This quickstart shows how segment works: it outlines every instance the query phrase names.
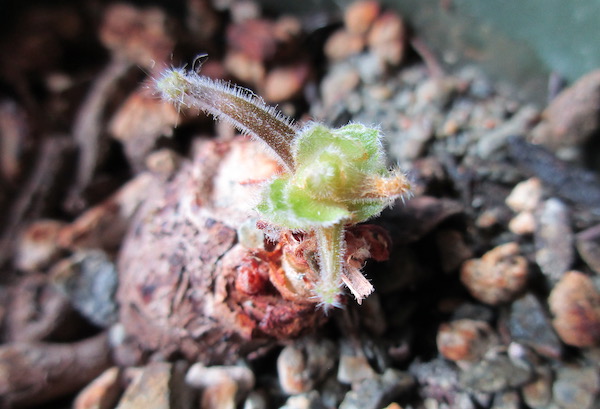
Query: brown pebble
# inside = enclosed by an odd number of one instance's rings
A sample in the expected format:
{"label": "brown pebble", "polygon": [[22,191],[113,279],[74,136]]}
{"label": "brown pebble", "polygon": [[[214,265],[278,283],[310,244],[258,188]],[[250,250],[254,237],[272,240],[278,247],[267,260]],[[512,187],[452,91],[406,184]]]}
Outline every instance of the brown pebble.
{"label": "brown pebble", "polygon": [[114,408],[122,391],[120,383],[120,370],[116,367],[112,367],[103,372],[102,374],[84,388],[77,396],[73,404],[73,409],[109,409]]}
{"label": "brown pebble", "polygon": [[454,361],[474,361],[480,359],[490,346],[498,343],[498,338],[491,327],[486,322],[468,319],[462,319],[440,325],[437,336],[437,343],[438,351],[447,359]]}
{"label": "brown pebble", "polygon": [[263,63],[244,54],[243,52],[231,51],[226,55],[224,63],[226,71],[241,81],[256,86],[262,85],[264,79],[266,74],[266,70]]}
{"label": "brown pebble", "polygon": [[296,64],[292,66],[275,68],[268,73],[265,79],[263,94],[266,101],[276,103],[288,100],[300,94],[308,78],[310,70],[307,64]]}
{"label": "brown pebble", "polygon": [[334,345],[330,342],[320,341],[316,341],[310,338],[297,340],[294,344],[286,346],[281,352],[277,359],[277,369],[281,388],[286,393],[292,395],[307,392],[317,383],[321,381],[327,373],[334,365],[334,361],[336,357]]}
{"label": "brown pebble", "polygon": [[344,29],[342,29],[333,33],[327,40],[324,46],[324,53],[329,60],[338,61],[343,60],[352,55],[360,53],[365,48],[365,40],[363,36],[352,33]]}
{"label": "brown pebble", "polygon": [[114,4],[107,8],[99,33],[101,42],[109,49],[118,55],[124,56],[130,61],[149,69],[167,62],[172,54],[174,43],[168,32],[168,19],[164,12],[157,8],[138,8],[122,3]]}
{"label": "brown pebble", "polygon": [[344,21],[345,26],[349,32],[360,35],[364,35],[371,27],[380,12],[380,5],[378,1],[366,0],[368,1],[359,1],[352,4],[345,10]]}
{"label": "brown pebble", "polygon": [[275,54],[277,50],[277,40],[274,34],[274,23],[265,19],[249,19],[237,24],[230,25],[227,30],[227,39],[230,50],[240,52],[254,60],[263,62],[271,59]]}
{"label": "brown pebble", "polygon": [[567,344],[578,347],[588,347],[600,345],[600,295],[589,276],[577,271],[568,271],[553,289],[549,298],[550,309],[554,316],[553,325],[560,338]]}
{"label": "brown pebble", "polygon": [[406,35],[406,30],[405,25],[401,17],[396,14],[391,12],[387,12],[380,16],[374,24],[372,29],[369,34],[367,42],[369,48],[386,63],[395,66],[399,65],[402,61],[405,53]]}
{"label": "brown pebble", "polygon": [[550,104],[546,109],[543,114],[549,132],[540,132],[535,142],[540,143],[554,150],[565,147],[576,147],[584,143],[597,132],[600,122],[600,70],[595,70],[582,77],[571,86],[562,91]]}
{"label": "brown pebble", "polygon": [[491,250],[478,259],[471,259],[466,261],[461,268],[461,280],[473,296],[479,300],[488,304],[495,305],[513,300],[525,287],[527,282],[528,270],[527,260],[520,253],[519,245],[513,241],[499,246]]}

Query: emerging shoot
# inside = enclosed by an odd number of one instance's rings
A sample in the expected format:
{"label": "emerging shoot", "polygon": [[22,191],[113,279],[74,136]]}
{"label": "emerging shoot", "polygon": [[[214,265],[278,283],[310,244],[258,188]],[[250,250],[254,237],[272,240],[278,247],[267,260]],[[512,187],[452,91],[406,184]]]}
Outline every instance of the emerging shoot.
{"label": "emerging shoot", "polygon": [[278,228],[304,232],[315,237],[318,251],[318,278],[311,291],[316,301],[325,307],[340,305],[343,284],[347,285],[359,303],[374,290],[357,268],[349,266],[346,260],[345,230],[348,226],[365,221],[377,215],[396,200],[409,194],[410,183],[398,169],[388,170],[379,130],[359,124],[350,124],[334,130],[320,124],[312,123],[301,129],[249,90],[201,76],[195,72],[181,69],[172,69],[166,71],[156,82],[156,87],[164,99],[181,107],[198,108],[221,119],[227,120],[244,133],[264,142],[276,156],[286,171],[266,184],[257,210],[267,222]]}

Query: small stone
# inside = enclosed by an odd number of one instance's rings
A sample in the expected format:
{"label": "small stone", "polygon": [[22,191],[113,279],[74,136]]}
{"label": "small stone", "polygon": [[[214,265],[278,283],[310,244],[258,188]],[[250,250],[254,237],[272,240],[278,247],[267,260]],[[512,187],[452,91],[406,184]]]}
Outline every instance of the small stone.
{"label": "small stone", "polygon": [[240,52],[255,61],[264,62],[270,60],[275,54],[277,50],[277,40],[274,34],[274,23],[265,19],[248,19],[236,24],[232,24],[227,27],[227,41],[230,51],[235,52]]}
{"label": "small stone", "polygon": [[598,370],[592,367],[561,367],[557,370],[556,379],[553,386],[553,391],[554,401],[563,409],[589,409],[597,407],[595,404],[596,398],[600,388],[600,380]]}
{"label": "small stone", "polygon": [[412,376],[406,373],[392,369],[387,369],[383,374],[372,378],[366,379],[358,384],[355,388],[348,392],[339,407],[341,409],[353,409],[357,408],[366,409],[378,409],[390,403],[399,396],[410,391],[413,387],[415,382]]}
{"label": "small stone", "polygon": [[438,351],[447,359],[454,361],[460,361],[473,362],[478,360],[492,347],[499,344],[498,338],[494,331],[486,322],[467,319],[464,319],[441,324],[437,336],[437,343]]}
{"label": "small stone", "polygon": [[460,384],[466,389],[489,393],[502,391],[508,388],[514,388],[526,384],[531,378],[532,374],[530,368],[516,364],[503,354],[492,358],[482,360],[474,364],[461,373],[460,378]]}
{"label": "small stone", "polygon": [[207,367],[200,363],[196,363],[189,368],[185,376],[185,380],[186,384],[202,390],[202,399],[201,407],[205,408],[224,409],[235,408],[239,402],[243,399],[254,386],[255,382],[254,373],[248,368],[240,366],[215,366]]}
{"label": "small stone", "polygon": [[593,271],[600,274],[600,224],[580,232],[576,237],[576,246],[580,256]]}
{"label": "small stone", "polygon": [[560,341],[553,329],[549,318],[544,308],[538,299],[533,294],[527,294],[511,304],[510,315],[508,321],[508,329],[513,340],[528,345],[538,353],[544,356],[555,359],[559,359],[561,355],[562,349]]}
{"label": "small stone", "polygon": [[405,53],[406,35],[406,30],[404,22],[398,15],[392,12],[386,12],[376,20],[368,36],[367,43],[370,50],[384,62],[393,66],[397,66],[403,61]]}
{"label": "small stone", "polygon": [[536,229],[536,221],[535,217],[533,213],[528,211],[523,211],[509,221],[508,227],[510,231],[518,235],[526,235],[533,234]]}
{"label": "small stone", "polygon": [[266,101],[276,103],[282,102],[291,99],[300,94],[308,78],[310,70],[309,66],[305,64],[297,64],[287,67],[281,67],[275,68],[267,73],[264,84],[263,95]]}
{"label": "small stone", "polygon": [[459,82],[455,77],[446,76],[442,77],[434,77],[421,82],[415,92],[415,105],[416,109],[425,109],[432,105],[438,108],[443,108],[448,104],[459,89]]}
{"label": "small stone", "polygon": [[325,76],[321,82],[320,89],[325,109],[336,105],[347,98],[350,93],[360,84],[360,76],[356,69],[355,69],[348,64],[339,64],[330,70],[329,74]]}
{"label": "small stone", "polygon": [[597,131],[600,125],[599,115],[600,109],[600,70],[595,70],[583,76],[572,85],[564,90],[551,102],[543,113],[543,117],[549,128],[549,132],[540,133],[535,141],[542,144],[555,151],[565,147],[577,147],[589,140]]}
{"label": "small stone", "polygon": [[110,409],[114,408],[121,393],[120,376],[120,370],[116,366],[108,369],[97,378],[85,387],[76,397],[73,404],[73,409]]}
{"label": "small stone", "polygon": [[16,252],[15,266],[22,271],[31,272],[38,271],[48,266],[55,260],[59,253],[60,249],[57,240],[60,231],[66,224],[62,222],[53,220],[38,220],[29,225],[21,235]]}
{"label": "small stone", "polygon": [[506,199],[505,202],[513,211],[518,212],[528,211],[531,212],[537,209],[540,205],[543,193],[543,188],[541,180],[535,177],[533,177],[517,184]]}
{"label": "small stone", "polygon": [[374,377],[375,376],[375,372],[363,355],[354,356],[342,354],[339,362],[337,378],[339,382],[346,384],[350,384]]}
{"label": "small stone", "polygon": [[573,235],[570,218],[570,210],[563,202],[555,198],[551,198],[544,202],[535,214],[536,218],[536,230],[534,234],[534,238],[536,250],[535,257],[537,263],[544,274],[548,278],[551,283],[557,282],[567,270],[569,270],[574,260]]}
{"label": "small stone", "polygon": [[524,402],[533,409],[546,409],[552,398],[552,392],[553,374],[551,369],[547,366],[538,366],[535,367],[535,377],[533,381],[522,386],[521,390]]}
{"label": "small stone", "polygon": [[268,409],[268,405],[267,398],[264,393],[262,393],[259,391],[251,391],[248,396],[244,402],[243,409]]}
{"label": "small stone", "polygon": [[318,382],[320,382],[335,365],[335,349],[333,343],[324,340],[320,341],[309,338],[305,338],[295,342],[294,344],[286,346],[281,352],[277,360],[277,367],[280,384],[284,392],[291,395],[307,392]]}
{"label": "small stone", "polygon": [[155,362],[145,367],[139,376],[135,377],[127,388],[116,409],[186,409],[191,407],[191,392],[190,388],[186,386],[183,380],[183,369],[180,365],[161,362]]}
{"label": "small stone", "polygon": [[115,3],[106,9],[99,33],[100,39],[105,46],[116,54],[125,57],[132,62],[150,70],[158,64],[166,63],[172,53],[174,42],[168,32],[168,19],[164,12],[157,7],[153,7],[142,9],[123,3]]}
{"label": "small stone", "polygon": [[366,41],[363,36],[352,33],[344,29],[340,29],[332,34],[327,40],[324,46],[324,54],[329,60],[336,61],[340,61],[346,59],[351,56],[359,53],[364,49]]}
{"label": "small stone", "polygon": [[151,172],[162,180],[167,180],[173,176],[179,168],[183,160],[183,158],[176,152],[170,149],[165,148],[153,152],[148,155],[145,160],[145,164],[149,171]]}
{"label": "small stone", "polygon": [[554,315],[553,325],[560,338],[567,344],[578,347],[590,347],[600,345],[600,294],[591,279],[586,275],[577,271],[571,271],[566,273],[553,289],[548,300],[551,311]]}
{"label": "small stone", "polygon": [[357,1],[348,6],[344,15],[344,23],[347,30],[353,34],[364,35],[371,27],[380,12],[380,4],[378,1],[370,0],[364,1]]}
{"label": "small stone", "polygon": [[495,394],[495,395],[490,409],[521,409],[521,399],[517,391],[511,390],[509,391],[502,392]]}
{"label": "small stone", "polygon": [[409,368],[409,373],[415,377],[419,387],[419,394],[425,398],[429,398],[440,401],[452,402],[456,397],[458,390],[458,369],[454,364],[440,357],[428,362],[420,362],[416,360],[412,362]]}
{"label": "small stone", "polygon": [[318,391],[313,390],[309,392],[289,397],[284,404],[280,409],[327,409],[322,403]]}
{"label": "small stone", "polygon": [[461,280],[473,296],[483,302],[494,305],[511,301],[525,288],[527,282],[528,270],[527,260],[520,253],[520,249],[517,243],[511,242],[499,246],[484,254],[481,258],[468,260],[464,263],[461,269]]}
{"label": "small stone", "polygon": [[224,61],[224,65],[227,72],[234,76],[241,81],[256,86],[262,86],[266,73],[266,69],[262,61],[256,60],[241,52],[231,51],[227,53]]}
{"label": "small stone", "polygon": [[101,250],[79,252],[55,265],[50,273],[53,283],[68,297],[74,308],[95,325],[106,328],[117,321],[118,308],[115,298],[118,282],[118,274],[114,265]]}

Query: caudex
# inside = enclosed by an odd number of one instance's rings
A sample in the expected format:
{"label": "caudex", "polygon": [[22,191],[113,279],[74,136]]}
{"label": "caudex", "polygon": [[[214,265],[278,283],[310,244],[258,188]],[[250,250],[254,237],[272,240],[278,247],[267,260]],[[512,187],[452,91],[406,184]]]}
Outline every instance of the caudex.
{"label": "caudex", "polygon": [[219,119],[228,121],[242,132],[266,144],[285,170],[266,183],[257,210],[263,219],[277,230],[301,231],[314,236],[317,242],[318,278],[312,291],[315,301],[324,307],[339,306],[344,284],[349,287],[359,303],[374,289],[357,268],[350,269],[345,259],[346,245],[344,232],[347,227],[367,220],[377,215],[396,200],[409,194],[411,184],[398,168],[388,169],[380,131],[355,122],[334,130],[316,122],[300,127],[246,88],[200,76],[195,70],[167,69],[156,79],[155,86],[163,99],[180,107],[201,109]]}

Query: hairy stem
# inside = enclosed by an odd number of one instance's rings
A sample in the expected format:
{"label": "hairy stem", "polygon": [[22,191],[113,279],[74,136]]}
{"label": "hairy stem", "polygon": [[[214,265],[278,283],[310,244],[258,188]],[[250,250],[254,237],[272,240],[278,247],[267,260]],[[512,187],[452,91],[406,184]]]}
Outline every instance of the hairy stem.
{"label": "hairy stem", "polygon": [[298,129],[291,120],[272,107],[267,105],[264,101],[249,90],[239,86],[215,80],[199,75],[192,71],[186,71],[179,69],[174,69],[168,71],[156,81],[156,87],[164,98],[182,106],[197,108],[229,122],[244,133],[263,141],[270,147],[289,171],[293,171],[295,165],[292,153],[292,145]]}
{"label": "hairy stem", "polygon": [[340,293],[341,279],[343,268],[343,257],[345,252],[344,228],[343,223],[338,223],[327,227],[318,227],[315,229],[320,259],[320,281],[315,290],[321,302],[326,305],[334,305],[338,304],[337,297]]}

